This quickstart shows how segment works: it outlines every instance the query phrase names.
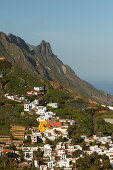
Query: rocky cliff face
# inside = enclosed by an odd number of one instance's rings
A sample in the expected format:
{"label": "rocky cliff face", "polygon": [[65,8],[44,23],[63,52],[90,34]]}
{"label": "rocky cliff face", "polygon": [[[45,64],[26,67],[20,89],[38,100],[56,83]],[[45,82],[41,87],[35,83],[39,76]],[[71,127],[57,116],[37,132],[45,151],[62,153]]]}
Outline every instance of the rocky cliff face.
{"label": "rocky cliff face", "polygon": [[50,57],[54,56],[52,52],[50,44],[45,42],[46,41],[42,40],[41,44],[35,47],[34,49],[35,53],[40,55],[44,57],[45,56],[52,56]]}
{"label": "rocky cliff face", "polygon": [[106,94],[106,93],[96,89],[91,85],[85,81],[81,80],[75,73],[68,65],[64,65],[61,60],[58,59],[56,55],[53,54],[50,44],[45,42],[44,40],[37,46],[36,47],[28,45],[23,39],[14,35],[10,34],[7,35],[1,32],[0,35],[0,57],[4,57],[6,58],[14,64],[16,64],[24,70],[28,71],[32,74],[36,74],[42,78],[45,79],[49,80],[52,84],[58,83],[63,85],[69,89],[71,89],[70,91],[74,94],[79,94],[90,98],[100,102],[102,103],[111,104],[113,100],[113,96]]}

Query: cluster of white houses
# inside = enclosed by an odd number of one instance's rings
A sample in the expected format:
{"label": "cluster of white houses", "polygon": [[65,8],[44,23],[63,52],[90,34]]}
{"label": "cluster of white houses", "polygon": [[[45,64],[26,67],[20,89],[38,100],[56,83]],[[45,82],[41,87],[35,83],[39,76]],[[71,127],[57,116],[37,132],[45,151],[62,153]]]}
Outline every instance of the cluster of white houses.
{"label": "cluster of white houses", "polygon": [[[51,170],[57,167],[58,167],[71,170],[73,169],[73,163],[75,164],[77,159],[84,156],[84,153],[86,153],[89,155],[93,153],[94,152],[98,153],[100,155],[106,154],[109,157],[111,166],[113,167],[113,145],[110,136],[106,137],[97,137],[95,134],[92,138],[88,138],[85,136],[84,135],[84,140],[87,144],[88,143],[95,140],[100,142],[100,145],[90,146],[88,150],[83,150],[81,146],[79,145],[73,145],[69,139],[68,142],[61,142],[57,143],[56,147],[54,148],[49,144],[44,144],[43,146],[39,147],[22,147],[22,149],[24,152],[24,158],[29,161],[33,161],[34,160],[34,164],[37,168],[44,169],[41,167],[45,167],[45,169],[51,169]],[[46,160],[46,165],[41,165],[39,166],[38,162],[39,161],[33,159],[33,153],[34,151],[38,151],[39,148],[42,152],[43,150],[43,159]],[[81,154],[76,158],[72,156],[72,153],[77,150],[81,150]],[[108,142],[109,140],[109,149],[108,149],[102,144],[105,144],[106,140]],[[38,137],[42,137],[42,136],[39,132]]]}
{"label": "cluster of white houses", "polygon": [[[47,112],[47,107],[43,106],[36,106],[36,114],[40,115],[39,116],[37,119],[37,121],[42,122],[47,122],[49,121],[48,125],[52,125],[52,128],[47,128],[42,131],[40,131],[40,130],[36,133],[32,131],[31,138],[32,143],[36,143],[38,138],[42,139],[44,145],[38,148],[38,147],[31,148],[27,147],[23,147],[25,151],[25,159],[28,160],[34,161],[34,163],[35,167],[39,168],[43,170],[43,169],[47,170],[48,169],[54,170],[57,166],[66,170],[68,169],[71,170],[73,169],[73,164],[75,164],[77,159],[84,156],[84,153],[87,153],[89,155],[93,153],[93,152],[97,152],[100,155],[106,154],[109,157],[111,166],[113,167],[113,146],[111,138],[111,136],[102,137],[97,135],[93,135],[93,137],[88,138],[84,135],[81,135],[81,138],[83,138],[87,146],[88,145],[92,142],[96,141],[100,143],[100,145],[90,146],[88,150],[83,150],[81,146],[79,145],[73,145],[68,137],[68,133],[67,130],[69,125],[74,125],[76,122],[73,120],[59,119],[59,117],[56,117],[56,114],[52,112],[48,111]],[[46,165],[39,165],[37,160],[33,160],[33,152],[35,149],[43,151],[43,157],[46,163]],[[54,140],[59,138],[60,136],[64,137],[68,139],[67,142],[59,142],[54,149],[49,143],[48,145],[46,142],[47,137],[49,140],[55,141]],[[73,152],[77,150],[81,150],[81,154],[76,158],[72,156]],[[109,145],[109,149],[105,147],[106,141]],[[56,126],[55,125],[55,124],[59,124],[58,127]],[[55,123],[52,122],[57,122]]]}
{"label": "cluster of white houses", "polygon": [[[37,143],[37,139],[39,138],[43,140],[44,145],[38,148],[38,147],[31,148],[27,147],[23,148],[24,151],[26,148],[25,155],[25,159],[28,160],[33,160],[33,151],[37,149],[37,150],[40,149],[44,152],[43,157],[46,163],[46,165],[38,165],[38,161],[34,159],[34,165],[39,168],[43,170],[50,169],[52,170],[57,167],[64,168],[65,170],[69,170],[73,169],[73,163],[75,164],[77,159],[84,156],[84,153],[87,153],[89,155],[93,153],[93,152],[97,152],[100,155],[106,154],[109,157],[111,166],[113,167],[113,146],[112,141],[110,136],[103,137],[95,135],[91,138],[87,138],[85,135],[81,135],[81,139],[82,137],[87,145],[89,145],[91,141],[92,142],[96,141],[100,142],[100,145],[90,146],[88,150],[83,150],[81,146],[79,145],[72,145],[71,141],[68,137],[68,133],[67,130],[69,126],[69,125],[73,125],[77,123],[72,119],[68,120],[57,117],[55,113],[47,110],[47,107],[43,106],[40,106],[38,102],[33,101],[33,103],[28,104],[32,107],[29,109],[25,111],[29,111],[31,109],[35,108],[35,111],[38,116],[37,120],[39,123],[39,131],[36,133],[32,131],[31,138],[32,143]],[[50,144],[46,144],[46,140],[47,138],[52,141],[59,138],[60,136],[64,137],[68,139],[67,142],[59,142],[56,146],[54,149]],[[77,150],[81,150],[81,153],[78,158],[73,158],[72,153]],[[57,109],[59,107],[57,103],[51,103],[53,102],[46,104],[49,106]],[[107,143],[106,142],[109,144],[109,149],[108,149],[103,145]],[[51,126],[50,128],[48,127]],[[25,106],[24,109],[25,110]]]}
{"label": "cluster of white houses", "polygon": [[[43,106],[40,106],[40,100],[33,100],[35,101],[25,103],[24,106],[24,111],[30,112],[33,108],[37,116],[37,120],[39,124],[39,125],[36,132],[32,127],[31,132],[31,134],[26,134],[24,138],[25,139],[27,139],[29,135],[30,136],[32,145],[37,143],[39,138],[43,141],[43,145],[39,147],[40,146],[27,146],[23,145],[21,149],[24,153],[24,160],[33,162],[35,167],[40,169],[41,170],[49,170],[47,169],[53,170],[57,167],[66,170],[71,170],[73,169],[73,165],[76,164],[76,160],[80,157],[83,157],[85,152],[89,155],[93,153],[93,152],[97,152],[100,155],[106,154],[109,157],[111,166],[113,167],[113,144],[110,136],[103,137],[95,135],[94,136],[89,138],[84,135],[81,135],[81,139],[82,137],[84,141],[89,147],[90,148],[87,150],[83,150],[81,146],[79,145],[73,145],[71,139],[69,139],[67,130],[69,126],[70,125],[74,125],[76,124],[75,120],[69,119],[61,119],[55,115],[57,114],[51,111],[48,111],[47,107]],[[40,149],[43,153],[43,158],[45,162],[45,164],[43,165],[39,165],[38,161],[34,156],[34,152],[39,150]],[[66,142],[58,142],[56,146],[55,148],[51,145],[47,143],[47,139],[54,141],[60,137],[67,138]],[[51,102],[47,104],[47,106],[52,107],[56,109],[59,107],[58,103],[53,103]],[[81,154],[76,158],[72,156],[74,151],[75,151],[80,149],[81,153]],[[18,96],[9,96],[8,94],[4,95],[9,99],[13,100],[17,100]],[[89,143],[96,141],[100,143],[100,145],[95,144],[95,146],[90,146]],[[41,87],[34,87],[34,90],[38,91],[42,91],[45,90]],[[23,96],[18,99],[19,100],[26,100]],[[107,143],[109,144],[109,148],[106,148],[105,145]],[[0,155],[1,156],[2,155],[2,151],[1,150]]]}

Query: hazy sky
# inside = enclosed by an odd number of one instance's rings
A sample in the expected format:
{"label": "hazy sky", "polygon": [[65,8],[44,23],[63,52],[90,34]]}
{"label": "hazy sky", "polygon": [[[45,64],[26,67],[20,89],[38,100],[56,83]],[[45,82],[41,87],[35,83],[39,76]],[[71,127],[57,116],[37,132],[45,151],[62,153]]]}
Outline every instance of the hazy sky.
{"label": "hazy sky", "polygon": [[74,69],[76,74],[82,78],[96,85],[102,89],[106,86],[108,88],[107,84],[111,83],[112,88],[113,76],[113,0],[0,0],[0,31],[7,33],[12,33],[19,36],[29,43],[35,45],[39,44],[41,40],[45,40],[50,42],[54,53],[65,63],[70,65]]}

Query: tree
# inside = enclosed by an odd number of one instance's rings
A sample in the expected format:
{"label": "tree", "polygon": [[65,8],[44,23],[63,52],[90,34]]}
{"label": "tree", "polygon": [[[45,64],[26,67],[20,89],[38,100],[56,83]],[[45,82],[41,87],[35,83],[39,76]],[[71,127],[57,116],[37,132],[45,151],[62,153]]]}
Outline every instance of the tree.
{"label": "tree", "polygon": [[34,159],[37,159],[39,163],[40,166],[43,162],[43,153],[39,148],[38,151],[35,151],[33,152],[34,156],[33,154]]}
{"label": "tree", "polygon": [[103,169],[104,169],[108,170],[111,166],[110,165],[110,161],[111,160],[107,159],[103,161]]}
{"label": "tree", "polygon": [[21,150],[19,150],[19,154],[21,158],[21,161],[25,160],[24,159],[24,152]]}
{"label": "tree", "polygon": [[7,148],[12,150],[16,150],[16,146],[15,145],[11,145],[8,147]]}
{"label": "tree", "polygon": [[72,143],[75,144],[81,143],[83,140],[80,136],[79,134],[74,134],[76,135],[72,136]]}
{"label": "tree", "polygon": [[88,147],[85,142],[82,142],[81,146],[82,148],[82,150],[86,150],[89,149],[89,145]]}
{"label": "tree", "polygon": [[84,169],[85,170],[89,169],[93,170],[91,169],[96,170],[100,170],[101,168],[100,156],[95,152],[94,153],[90,155],[84,154],[84,157],[83,158],[79,158],[76,163],[76,165],[77,169],[81,169],[80,170]]}
{"label": "tree", "polygon": [[104,154],[104,155],[101,156],[101,158],[103,162],[103,168],[105,169],[109,169],[110,167],[110,161],[108,156]]}
{"label": "tree", "polygon": [[77,157],[75,158],[79,157],[82,152],[81,150],[77,150],[72,153],[73,157]]}

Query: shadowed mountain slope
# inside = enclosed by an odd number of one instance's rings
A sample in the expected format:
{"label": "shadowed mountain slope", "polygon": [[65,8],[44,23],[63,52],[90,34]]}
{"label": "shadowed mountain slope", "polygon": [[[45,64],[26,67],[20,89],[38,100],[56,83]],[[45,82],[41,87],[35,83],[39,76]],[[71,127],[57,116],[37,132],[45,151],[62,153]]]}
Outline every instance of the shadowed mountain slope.
{"label": "shadowed mountain slope", "polygon": [[113,100],[113,96],[109,95],[105,92],[98,90],[95,88],[90,84],[85,81],[80,79],[70,67],[70,66],[63,64],[61,60],[59,60],[57,56],[53,54],[51,47],[49,43],[47,43],[43,40],[40,45],[36,46],[32,46],[28,44],[22,39],[12,34],[10,34],[6,35],[5,33],[1,32],[0,35],[0,57],[3,57],[7,59],[14,64],[18,65],[20,67],[24,70],[29,72],[29,73],[38,75],[40,78],[48,80],[52,84],[61,84],[65,87],[68,88],[73,95],[77,95],[84,96],[97,101],[101,103],[112,104]]}

